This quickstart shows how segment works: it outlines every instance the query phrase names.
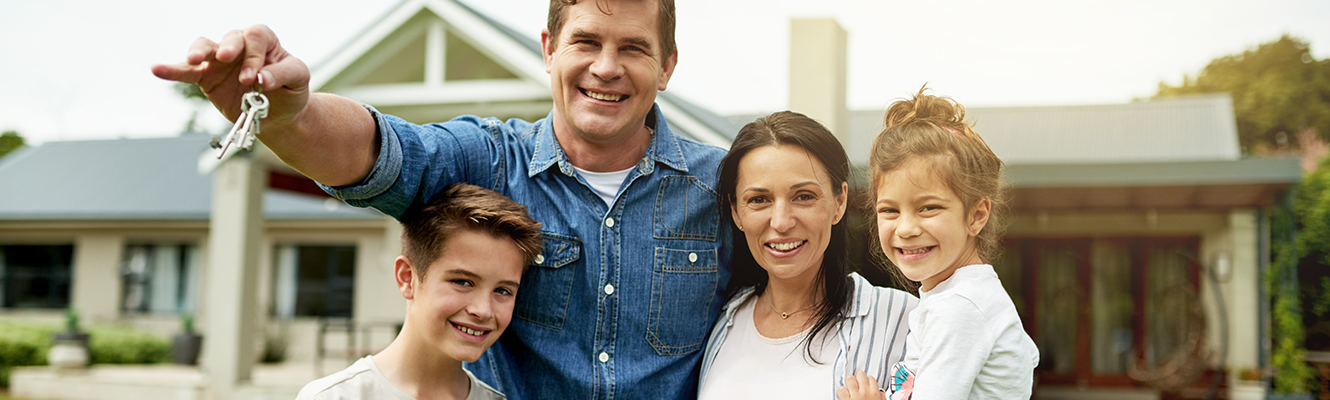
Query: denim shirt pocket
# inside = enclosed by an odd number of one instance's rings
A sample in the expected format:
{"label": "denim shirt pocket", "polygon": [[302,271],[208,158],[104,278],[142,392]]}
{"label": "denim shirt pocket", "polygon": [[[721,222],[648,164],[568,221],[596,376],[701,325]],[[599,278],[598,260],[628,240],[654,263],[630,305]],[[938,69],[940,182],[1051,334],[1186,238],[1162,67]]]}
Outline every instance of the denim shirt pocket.
{"label": "denim shirt pocket", "polygon": [[514,316],[533,323],[561,330],[567,315],[574,276],[575,268],[565,267],[578,259],[580,255],[580,241],[574,237],[547,232],[543,232],[544,247],[541,254],[537,256],[532,265],[525,273],[514,309]]}
{"label": "denim shirt pocket", "polygon": [[718,195],[711,189],[702,184],[695,176],[670,176],[661,179],[657,193],[653,236],[658,239],[677,239],[715,241],[720,220]]}
{"label": "denim shirt pocket", "polygon": [[659,355],[669,356],[686,354],[699,350],[704,343],[712,322],[708,317],[712,315],[712,303],[715,299],[719,275],[717,250],[683,250],[655,248],[651,298],[646,339]]}

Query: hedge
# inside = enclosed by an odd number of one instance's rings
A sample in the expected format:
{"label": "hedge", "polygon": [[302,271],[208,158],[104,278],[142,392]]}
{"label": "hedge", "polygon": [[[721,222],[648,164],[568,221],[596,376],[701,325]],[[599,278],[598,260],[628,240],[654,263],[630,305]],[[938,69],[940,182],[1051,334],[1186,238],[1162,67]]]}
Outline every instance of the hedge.
{"label": "hedge", "polygon": [[7,322],[0,322],[0,383],[7,388],[12,367],[47,365],[47,353],[51,345],[51,339],[53,328],[41,325],[16,324]]}
{"label": "hedge", "polygon": [[[108,325],[89,328],[89,364],[142,364],[170,362],[170,344],[168,340],[127,327]],[[8,387],[12,367],[47,365],[47,353],[52,345],[51,340],[55,328],[43,325],[34,325],[6,322],[0,322],[0,386]]]}

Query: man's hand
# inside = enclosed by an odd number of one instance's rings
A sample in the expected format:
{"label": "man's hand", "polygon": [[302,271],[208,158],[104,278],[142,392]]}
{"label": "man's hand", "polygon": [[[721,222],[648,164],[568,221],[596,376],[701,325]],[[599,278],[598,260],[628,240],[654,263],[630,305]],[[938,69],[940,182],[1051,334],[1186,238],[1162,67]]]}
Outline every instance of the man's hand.
{"label": "man's hand", "polygon": [[151,71],[159,78],[198,85],[211,102],[228,119],[234,121],[241,113],[241,96],[257,87],[257,75],[263,74],[263,91],[271,102],[268,117],[263,122],[263,132],[281,132],[291,129],[297,116],[303,111],[309,101],[309,87],[310,71],[302,61],[286,52],[281,46],[275,34],[266,25],[255,25],[248,28],[229,32],[217,43],[201,36],[190,46],[185,62],[173,65],[154,64]]}
{"label": "man's hand", "polygon": [[854,374],[846,377],[844,381],[844,386],[837,389],[837,398],[840,400],[881,400],[886,399],[885,393],[880,390],[878,386],[878,382],[872,377],[867,375],[864,371],[858,371]]}
{"label": "man's hand", "polygon": [[212,103],[229,120],[234,121],[240,116],[242,95],[256,88],[257,77],[262,73],[264,94],[269,100],[268,116],[261,123],[263,134],[257,138],[287,164],[316,181],[333,186],[350,185],[361,181],[368,175],[377,157],[375,122],[368,111],[357,102],[329,94],[310,95],[310,71],[304,63],[284,50],[275,35],[266,25],[257,25],[228,33],[218,43],[201,37],[191,45],[185,62],[173,65],[153,65],[152,72],[162,79],[197,84]]}

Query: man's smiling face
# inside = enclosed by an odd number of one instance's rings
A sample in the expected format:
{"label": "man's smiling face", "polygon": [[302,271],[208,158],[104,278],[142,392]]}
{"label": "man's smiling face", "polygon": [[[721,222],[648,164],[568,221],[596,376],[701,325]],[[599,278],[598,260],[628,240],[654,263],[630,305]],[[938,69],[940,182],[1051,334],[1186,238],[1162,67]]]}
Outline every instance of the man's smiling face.
{"label": "man's smiling face", "polygon": [[547,31],[542,34],[542,48],[554,98],[553,122],[555,131],[562,140],[569,139],[598,144],[612,144],[626,140],[644,128],[645,120],[654,103],[657,91],[665,89],[676,60],[674,54],[663,55],[657,27],[657,6],[654,1],[618,1],[612,2],[582,1],[565,8],[566,22],[554,38]]}

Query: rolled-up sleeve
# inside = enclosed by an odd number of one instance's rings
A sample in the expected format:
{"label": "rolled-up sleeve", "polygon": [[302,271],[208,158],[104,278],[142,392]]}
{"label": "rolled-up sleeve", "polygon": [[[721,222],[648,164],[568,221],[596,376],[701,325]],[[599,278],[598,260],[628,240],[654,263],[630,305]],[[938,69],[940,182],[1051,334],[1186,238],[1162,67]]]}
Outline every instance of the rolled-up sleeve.
{"label": "rolled-up sleeve", "polygon": [[352,206],[373,208],[398,219],[413,205],[422,204],[447,185],[458,182],[465,182],[484,187],[492,187],[493,167],[501,164],[504,153],[500,148],[501,135],[488,131],[483,127],[495,125],[475,117],[461,117],[445,123],[417,125],[394,116],[381,113],[372,107],[365,105],[375,120],[379,146],[379,155],[367,177],[359,183],[334,187],[320,184],[321,188],[330,195]]}

